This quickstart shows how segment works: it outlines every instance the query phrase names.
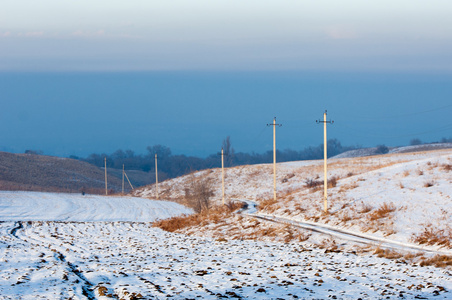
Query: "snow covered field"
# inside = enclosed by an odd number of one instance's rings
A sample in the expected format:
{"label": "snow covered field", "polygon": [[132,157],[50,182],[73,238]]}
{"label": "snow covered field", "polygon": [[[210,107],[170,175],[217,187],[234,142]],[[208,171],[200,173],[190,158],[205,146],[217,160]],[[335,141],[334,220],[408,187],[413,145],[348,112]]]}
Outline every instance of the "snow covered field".
{"label": "snow covered field", "polygon": [[192,210],[173,202],[163,201],[151,201],[147,199],[133,197],[105,196],[72,194],[56,193],[22,192],[0,192],[0,221],[109,221],[151,222],[157,219],[163,219],[182,214],[191,214]]}
{"label": "snow covered field", "polygon": [[270,243],[247,241],[226,241],[168,233],[151,227],[149,223],[109,222],[25,222],[20,229],[18,223],[5,222],[0,224],[1,237],[0,242],[1,263],[0,278],[0,299],[112,299],[106,296],[110,294],[113,298],[130,299],[141,296],[145,299],[209,299],[232,298],[267,299],[382,299],[387,298],[450,299],[452,295],[451,270],[429,267],[419,267],[381,258],[357,255],[349,252],[326,252],[320,249],[306,248],[301,244]]}
{"label": "snow covered field", "polygon": [[[157,201],[133,197],[109,197],[43,193],[1,192],[0,200],[0,299],[215,299],[224,298],[271,299],[452,299],[452,269],[408,264],[401,259],[384,259],[359,250],[356,246],[319,248],[312,239],[283,242],[245,240],[260,226],[268,223],[237,214],[227,220],[221,220],[208,226],[186,229],[189,235],[165,232],[151,226],[154,220],[192,212],[184,207],[173,202]],[[452,174],[448,167],[452,162],[452,151],[444,150],[430,153],[396,154],[378,157],[332,160],[330,172],[339,178],[336,186],[331,189],[330,215],[321,215],[322,191],[305,188],[305,179],[323,175],[321,161],[285,163],[278,166],[278,194],[280,202],[272,203],[272,168],[266,165],[231,168],[227,170],[227,196],[256,201],[262,207],[255,213],[293,220],[302,220],[363,233],[366,225],[373,223],[374,229],[367,229],[366,234],[407,243],[412,234],[422,230],[428,224],[444,231],[450,226],[452,206],[451,192]],[[183,197],[186,183],[190,178],[186,177],[162,182],[162,191],[170,198]],[[369,217],[384,202],[395,204],[396,209],[381,218],[373,220]],[[284,241],[288,225],[280,225],[283,231],[274,235],[273,240]],[[219,169],[197,173],[219,179]],[[153,195],[152,188],[139,191],[137,195]],[[220,202],[221,185],[217,186],[215,201]],[[368,213],[360,212],[364,204],[372,207]],[[450,251],[442,246],[430,246],[434,249]]]}

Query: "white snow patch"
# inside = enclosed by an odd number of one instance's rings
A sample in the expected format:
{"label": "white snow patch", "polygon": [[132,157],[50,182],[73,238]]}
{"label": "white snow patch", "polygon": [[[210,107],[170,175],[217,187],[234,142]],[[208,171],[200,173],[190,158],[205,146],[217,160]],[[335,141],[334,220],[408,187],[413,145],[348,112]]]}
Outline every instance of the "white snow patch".
{"label": "white snow patch", "polygon": [[91,221],[109,221],[152,222],[158,219],[164,219],[183,214],[192,214],[192,210],[174,202],[151,200],[143,198],[133,197],[109,196],[88,195],[57,193],[23,192],[6,192],[0,192],[0,221],[76,221],[80,222]]}

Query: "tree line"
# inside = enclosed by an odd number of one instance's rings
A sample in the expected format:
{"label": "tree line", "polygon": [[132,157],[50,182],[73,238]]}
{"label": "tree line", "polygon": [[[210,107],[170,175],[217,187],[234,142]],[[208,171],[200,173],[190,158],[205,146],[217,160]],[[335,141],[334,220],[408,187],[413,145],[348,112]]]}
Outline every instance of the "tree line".
{"label": "tree line", "polygon": [[[72,157],[100,167],[104,167],[104,158],[107,158],[107,168],[122,169],[123,163],[128,170],[140,170],[146,172],[155,172],[155,153],[158,157],[158,163],[159,179],[163,180],[180,176],[187,174],[193,171],[221,167],[221,158],[220,153],[215,153],[203,158],[178,154],[174,155],[169,147],[161,145],[156,145],[152,146],[147,146],[145,154],[137,154],[131,150],[118,150],[110,154],[103,153],[99,154],[94,153],[85,158]],[[227,137],[223,142],[225,167],[254,164],[269,163],[273,162],[273,151],[271,150],[261,153],[253,153],[236,152],[231,144],[230,137]],[[302,160],[310,160],[323,158],[323,144],[314,147],[310,146],[298,151],[289,149],[281,150],[277,150],[277,161],[282,162]],[[357,146],[343,146],[339,140],[335,139],[330,139],[327,143],[329,157],[334,156],[346,151],[358,148]]]}

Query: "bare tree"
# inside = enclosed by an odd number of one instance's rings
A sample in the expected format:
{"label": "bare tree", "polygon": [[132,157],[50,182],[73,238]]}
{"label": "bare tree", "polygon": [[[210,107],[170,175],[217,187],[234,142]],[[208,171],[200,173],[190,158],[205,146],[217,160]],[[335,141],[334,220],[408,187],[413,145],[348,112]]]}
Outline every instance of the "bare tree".
{"label": "bare tree", "polygon": [[234,155],[235,151],[233,147],[231,145],[230,136],[227,136],[226,139],[223,140],[222,147],[224,151],[226,166],[230,167],[233,166]]}
{"label": "bare tree", "polygon": [[189,186],[185,188],[185,196],[189,206],[191,207],[198,213],[204,210],[208,210],[210,207],[210,200],[214,193],[213,182],[212,178],[205,176],[196,176],[192,174],[189,182]]}

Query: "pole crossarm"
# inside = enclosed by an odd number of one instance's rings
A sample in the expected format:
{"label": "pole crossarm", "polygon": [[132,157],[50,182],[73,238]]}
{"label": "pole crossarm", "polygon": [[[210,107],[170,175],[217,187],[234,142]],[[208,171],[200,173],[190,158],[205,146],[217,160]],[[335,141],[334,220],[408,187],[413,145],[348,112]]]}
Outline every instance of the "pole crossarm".
{"label": "pole crossarm", "polygon": [[[325,118],[324,120],[318,119],[320,120],[316,120],[316,122],[317,124],[322,123],[328,123],[332,124],[335,122],[332,120],[328,120],[328,122]],[[326,109],[324,114],[325,116],[327,115],[327,111]]]}

